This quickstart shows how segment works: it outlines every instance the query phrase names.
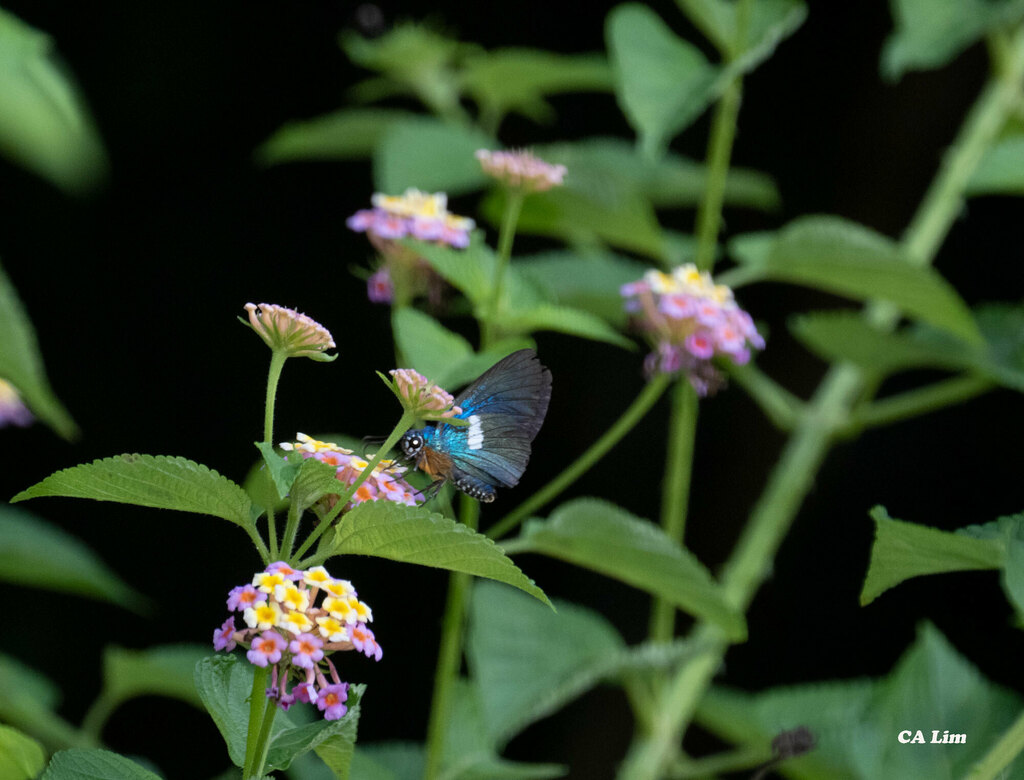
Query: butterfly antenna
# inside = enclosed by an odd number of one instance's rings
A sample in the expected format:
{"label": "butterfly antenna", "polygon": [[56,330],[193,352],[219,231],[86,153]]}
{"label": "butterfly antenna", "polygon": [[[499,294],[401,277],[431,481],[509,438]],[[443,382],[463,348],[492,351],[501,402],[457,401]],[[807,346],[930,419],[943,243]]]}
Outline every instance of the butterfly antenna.
{"label": "butterfly antenna", "polygon": [[362,451],[362,455],[364,459],[370,457],[367,452],[368,448],[380,448],[385,442],[387,438],[379,437],[363,437],[361,441]]}

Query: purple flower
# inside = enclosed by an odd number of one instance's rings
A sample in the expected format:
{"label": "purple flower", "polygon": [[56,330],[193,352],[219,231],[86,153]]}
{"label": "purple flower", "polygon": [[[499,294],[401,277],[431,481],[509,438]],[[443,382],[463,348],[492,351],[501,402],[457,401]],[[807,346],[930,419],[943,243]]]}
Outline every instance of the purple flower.
{"label": "purple flower", "polygon": [[286,648],[286,641],[281,635],[272,629],[267,629],[259,637],[253,640],[251,649],[247,653],[248,660],[256,666],[265,667],[269,664],[277,664],[281,659],[281,654]]}
{"label": "purple flower", "polygon": [[232,611],[244,611],[263,598],[262,594],[257,591],[253,585],[248,584],[243,586],[237,586],[230,591],[227,603],[227,608]]}
{"label": "purple flower", "polygon": [[371,275],[367,281],[367,296],[370,301],[374,303],[385,303],[389,304],[393,302],[394,294],[394,287],[389,271],[387,267],[382,267]]}
{"label": "purple flower", "polygon": [[6,381],[0,378],[0,428],[12,425],[19,427],[25,427],[33,423],[34,417],[28,408],[22,401],[16,389]]}
{"label": "purple flower", "polygon": [[304,633],[298,636],[289,643],[289,651],[292,655],[292,663],[296,666],[306,669],[314,669],[316,665],[324,656],[322,639],[312,634]]}
{"label": "purple flower", "polygon": [[335,683],[321,686],[316,703],[317,707],[323,712],[325,720],[338,720],[346,714],[347,706],[343,703],[347,700],[348,683]]}
{"label": "purple flower", "polygon": [[232,651],[236,645],[234,634],[236,629],[233,617],[229,617],[219,628],[214,631],[213,643],[215,651]]}

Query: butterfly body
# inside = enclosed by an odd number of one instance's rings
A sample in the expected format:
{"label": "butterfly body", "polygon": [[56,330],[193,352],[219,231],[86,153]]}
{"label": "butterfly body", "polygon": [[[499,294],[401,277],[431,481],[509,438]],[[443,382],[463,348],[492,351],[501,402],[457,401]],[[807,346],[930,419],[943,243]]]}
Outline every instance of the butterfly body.
{"label": "butterfly body", "polygon": [[442,422],[407,432],[400,441],[402,452],[422,471],[439,483],[448,480],[459,490],[483,502],[494,501],[497,487],[511,487],[517,484],[529,460],[531,444],[542,424],[547,411],[551,390],[551,373],[539,362],[533,349],[514,352],[490,368],[454,400],[463,411],[455,417],[467,423],[460,426]]}

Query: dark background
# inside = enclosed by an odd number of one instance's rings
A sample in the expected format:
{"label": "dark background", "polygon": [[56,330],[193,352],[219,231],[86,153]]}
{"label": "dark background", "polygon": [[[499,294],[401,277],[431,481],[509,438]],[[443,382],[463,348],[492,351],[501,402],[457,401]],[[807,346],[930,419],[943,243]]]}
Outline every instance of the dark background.
{"label": "dark background", "polygon": [[[82,440],[68,445],[42,427],[2,433],[7,451],[0,492],[6,498],[60,468],[123,452],[184,455],[240,481],[256,457],[251,443],[261,436],[267,349],[234,319],[248,300],[295,306],[329,327],[339,347],[335,364],[289,361],[280,386],[276,438],[297,431],[385,435],[398,410],[373,373],[393,367],[386,308],[371,305],[350,269],[371,257],[365,239],[346,230],[344,218],[367,204],[372,190],[369,163],[305,163],[260,168],[252,150],[287,120],[316,116],[344,105],[345,90],[361,76],[335,45],[338,31],[354,23],[352,4],[338,2],[77,4],[10,0],[4,6],[52,35],[89,101],[112,162],[110,186],[90,199],[71,199],[31,175],[0,161],[0,255],[35,324],[52,384],[83,429]],[[931,619],[988,677],[1024,691],[1018,660],[1024,646],[993,572],[912,580],[863,610],[856,602],[872,542],[868,508],[884,503],[893,516],[948,529],[1020,511],[1020,398],[1000,391],[956,409],[866,434],[833,450],[750,612],[751,640],[728,653],[724,682],[749,688],[886,673],[912,640],[917,622]],[[771,228],[807,212],[839,214],[896,237],[908,222],[985,75],[985,53],[977,46],[947,68],[886,83],[879,77],[879,52],[891,25],[885,2],[815,4],[805,25],[747,80],[734,161],[775,176],[784,204],[776,214],[729,211],[724,234]],[[161,604],[153,619],[101,605],[12,587],[7,604],[32,603],[0,631],[0,650],[32,662],[66,690],[62,714],[76,723],[98,690],[101,646],[207,641],[224,616],[223,600],[259,563],[241,530],[215,519],[109,504],[48,498],[25,506],[85,539],[121,576]],[[352,579],[374,610],[385,659],[378,665],[356,656],[343,668],[347,679],[370,683],[359,731],[361,740],[422,738],[447,580],[443,573],[364,558],[333,562],[332,573]],[[742,393],[733,390],[702,404],[688,545],[712,568],[724,561],[784,442]],[[555,377],[552,405],[523,483],[483,515],[485,525],[541,485],[599,435],[641,388],[640,354],[541,333],[538,350]],[[579,52],[603,49],[603,20],[611,2],[572,6],[525,0],[496,9],[487,3],[432,5],[431,15],[465,40]],[[969,302],[1020,299],[1019,205],[1011,199],[972,200],[936,262]],[[104,735],[112,749],[149,755],[173,777],[206,777],[228,765],[219,736],[206,716],[172,702],[145,698],[119,709]],[[571,763],[577,777],[607,777],[629,744],[623,696],[598,690],[511,743],[510,757]],[[566,495],[604,495],[647,517],[656,517],[666,410],[664,404]],[[790,312],[837,304],[834,299],[776,284],[743,290],[740,300],[771,332],[760,365],[800,395],[811,391],[825,368],[793,343],[783,327]],[[530,556],[519,563],[553,597],[577,600],[603,612],[634,643],[646,635],[647,599],[637,592],[572,567]],[[548,127],[514,119],[503,128],[503,143],[520,145],[599,134],[632,135],[611,95],[556,98],[561,120]],[[702,158],[707,134],[706,116],[675,142],[677,151]],[[681,34],[698,39],[671,2],[653,5]],[[383,3],[385,20],[424,17],[421,8]],[[691,230],[693,213],[678,211],[663,218],[674,229]],[[456,200],[452,210],[472,214],[474,200]],[[71,635],[51,632],[73,614]]]}

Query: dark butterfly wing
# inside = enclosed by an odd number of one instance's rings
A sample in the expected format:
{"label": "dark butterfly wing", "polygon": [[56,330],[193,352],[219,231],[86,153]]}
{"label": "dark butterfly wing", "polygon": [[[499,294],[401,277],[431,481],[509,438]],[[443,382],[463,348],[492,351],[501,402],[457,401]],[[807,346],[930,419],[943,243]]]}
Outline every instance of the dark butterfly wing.
{"label": "dark butterfly wing", "polygon": [[533,349],[523,349],[508,355],[485,372],[455,399],[455,404],[463,408],[462,418],[467,419],[473,414],[482,417],[486,415],[499,415],[511,417],[520,431],[532,442],[544,420],[550,400],[552,378],[549,370],[542,365]]}

